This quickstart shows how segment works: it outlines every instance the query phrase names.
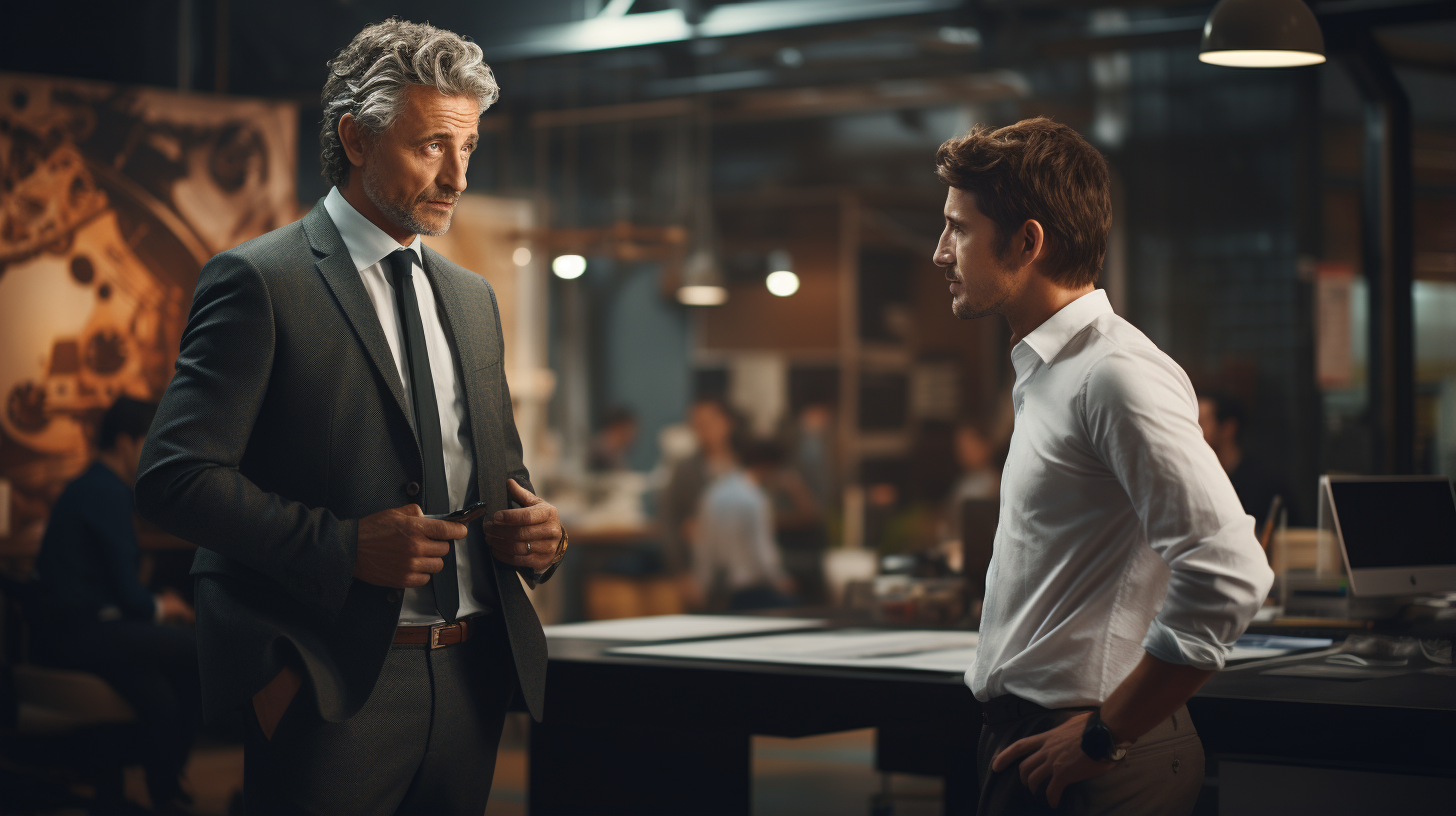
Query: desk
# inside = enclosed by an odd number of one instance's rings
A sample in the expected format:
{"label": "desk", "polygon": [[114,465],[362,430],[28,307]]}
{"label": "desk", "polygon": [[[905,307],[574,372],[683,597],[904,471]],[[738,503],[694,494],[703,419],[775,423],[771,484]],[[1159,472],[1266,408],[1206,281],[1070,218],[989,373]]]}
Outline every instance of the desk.
{"label": "desk", "polygon": [[[552,638],[545,722],[533,725],[530,743],[529,803],[532,816],[599,814],[746,814],[750,811],[751,734],[796,737],[870,727],[877,728],[877,766],[880,770],[941,776],[945,779],[945,813],[973,814],[977,788],[974,761],[980,708],[958,675],[659,659],[605,654],[616,643]],[[1341,766],[1456,778],[1456,678],[1416,675],[1354,683],[1262,675],[1252,670],[1217,675],[1188,705],[1209,755],[1246,761]]]}

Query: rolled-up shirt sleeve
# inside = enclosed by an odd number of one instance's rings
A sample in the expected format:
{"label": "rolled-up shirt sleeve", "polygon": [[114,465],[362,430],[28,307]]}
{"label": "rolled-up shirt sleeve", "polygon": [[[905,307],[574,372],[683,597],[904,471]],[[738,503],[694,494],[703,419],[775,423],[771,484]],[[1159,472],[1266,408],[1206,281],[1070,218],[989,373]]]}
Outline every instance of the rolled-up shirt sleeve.
{"label": "rolled-up shirt sleeve", "polygon": [[1165,600],[1141,645],[1150,654],[1164,661],[1209,670],[1221,669],[1233,642],[1243,633],[1266,598],[1274,577],[1254,533],[1254,519],[1245,513],[1228,478],[1199,430],[1195,392],[1180,368],[1163,354],[1124,350],[1108,355],[1090,370],[1083,393],[1082,411],[1090,440],[1129,496],[1150,547],[1164,560],[1170,571]]}

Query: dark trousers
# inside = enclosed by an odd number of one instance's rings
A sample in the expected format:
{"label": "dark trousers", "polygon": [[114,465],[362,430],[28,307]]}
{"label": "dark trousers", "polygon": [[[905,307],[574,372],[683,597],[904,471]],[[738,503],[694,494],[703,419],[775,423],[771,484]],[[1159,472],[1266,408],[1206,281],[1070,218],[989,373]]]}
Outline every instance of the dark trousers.
{"label": "dark trousers", "polygon": [[1120,816],[1177,816],[1190,813],[1200,790],[1204,774],[1204,752],[1186,708],[1180,708],[1174,715],[1141,737],[1129,750],[1127,756],[1104,774],[1067,786],[1058,809],[1051,809],[1042,791],[1033,793],[1024,786],[1019,775],[1019,762],[996,774],[990,770],[995,754],[1019,740],[1049,730],[1087,709],[1047,709],[1007,694],[987,702],[983,709],[985,716],[978,746],[979,814],[1112,814]]}
{"label": "dark trousers", "polygon": [[38,646],[41,658],[53,666],[92,673],[101,677],[131,706],[138,719],[139,746],[149,794],[155,808],[169,805],[180,790],[179,779],[200,725],[200,685],[196,642],[193,630],[132,620],[117,621],[50,628]]}
{"label": "dark trousers", "polygon": [[251,715],[245,743],[244,800],[250,814],[433,814],[482,814],[488,797],[503,721],[516,681],[509,646],[498,615],[472,619],[481,622],[469,641],[436,649],[423,645],[392,645],[371,696],[361,710],[345,722],[329,723],[319,717],[312,690],[306,681],[281,718],[270,740]]}

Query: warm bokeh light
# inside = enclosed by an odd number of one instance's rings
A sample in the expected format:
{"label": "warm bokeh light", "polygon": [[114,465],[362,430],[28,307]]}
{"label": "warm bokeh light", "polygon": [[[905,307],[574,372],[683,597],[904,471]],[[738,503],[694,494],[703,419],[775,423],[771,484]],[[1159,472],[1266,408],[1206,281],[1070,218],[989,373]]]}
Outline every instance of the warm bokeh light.
{"label": "warm bokeh light", "polygon": [[679,288],[677,293],[678,301],[685,305],[696,306],[716,306],[725,303],[728,298],[728,293],[725,287],[706,285],[688,285]]}
{"label": "warm bokeh light", "polygon": [[1228,67],[1259,68],[1292,67],[1312,65],[1323,63],[1327,60],[1323,54],[1301,51],[1263,50],[1227,50],[1225,51],[1211,51],[1200,53],[1198,59],[1203,62]]}
{"label": "warm bokeh light", "polygon": [[512,255],[512,258],[515,265],[523,267],[530,263],[532,256],[532,252],[526,247],[522,246],[515,249]]}
{"label": "warm bokeh light", "polygon": [[766,285],[771,294],[781,297],[787,297],[796,293],[800,285],[799,277],[792,271],[781,270],[772,272],[766,277]]}
{"label": "warm bokeh light", "polygon": [[552,263],[552,270],[557,277],[568,280],[576,279],[584,273],[587,265],[586,259],[579,255],[563,255],[555,258]]}

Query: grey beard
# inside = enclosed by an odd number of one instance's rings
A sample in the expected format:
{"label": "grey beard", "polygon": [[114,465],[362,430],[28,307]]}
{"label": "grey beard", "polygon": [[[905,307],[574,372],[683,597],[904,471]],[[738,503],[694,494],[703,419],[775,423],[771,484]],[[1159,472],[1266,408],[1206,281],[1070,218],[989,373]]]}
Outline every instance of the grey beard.
{"label": "grey beard", "polygon": [[444,225],[438,228],[427,224],[420,220],[411,210],[397,202],[388,199],[378,192],[375,174],[366,168],[363,177],[363,188],[367,197],[381,212],[398,226],[415,234],[430,236],[444,235],[450,227],[453,216],[453,209],[446,217]]}

